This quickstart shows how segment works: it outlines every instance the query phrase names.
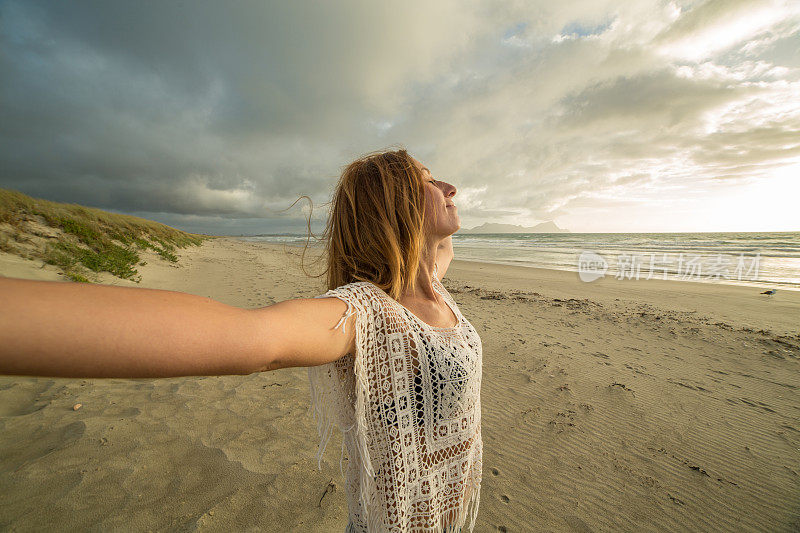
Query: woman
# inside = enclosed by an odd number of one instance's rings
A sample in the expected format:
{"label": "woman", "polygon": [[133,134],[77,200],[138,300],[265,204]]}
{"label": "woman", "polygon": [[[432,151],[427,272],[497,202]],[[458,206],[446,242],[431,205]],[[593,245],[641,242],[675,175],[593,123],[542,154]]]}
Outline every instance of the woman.
{"label": "woman", "polygon": [[172,291],[46,282],[0,278],[0,373],[73,377],[167,377],[191,375],[245,374],[295,366],[309,366],[311,393],[321,437],[319,461],[334,424],[340,428],[349,459],[346,476],[349,517],[348,531],[460,531],[469,515],[473,529],[479,502],[482,452],[480,406],[482,349],[480,339],[441,282],[453,255],[450,237],[461,225],[452,199],[457,188],[432,177],[429,170],[403,150],[370,154],[348,165],[339,180],[325,234],[328,292],[315,298],[287,300],[262,309],[242,310],[206,298]]}

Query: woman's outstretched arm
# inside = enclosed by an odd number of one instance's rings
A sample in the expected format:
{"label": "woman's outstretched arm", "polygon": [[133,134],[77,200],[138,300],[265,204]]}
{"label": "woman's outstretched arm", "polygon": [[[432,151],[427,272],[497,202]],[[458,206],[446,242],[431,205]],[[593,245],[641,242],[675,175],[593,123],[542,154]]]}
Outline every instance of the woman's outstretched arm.
{"label": "woman's outstretched arm", "polygon": [[135,378],[204,375],[246,374],[290,366],[312,366],[336,360],[353,348],[353,317],[346,322],[349,336],[333,328],[346,309],[346,303],[334,298],[288,300],[265,308],[250,310],[230,306],[208,298],[175,291],[17,279],[0,277],[0,374],[70,377],[108,377]]}

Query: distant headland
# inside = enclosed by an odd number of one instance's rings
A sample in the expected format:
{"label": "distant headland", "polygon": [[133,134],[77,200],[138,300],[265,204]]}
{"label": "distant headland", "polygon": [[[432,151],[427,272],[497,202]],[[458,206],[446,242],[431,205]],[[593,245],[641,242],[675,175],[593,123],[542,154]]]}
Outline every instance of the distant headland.
{"label": "distant headland", "polygon": [[470,229],[461,229],[458,233],[467,234],[510,233],[570,233],[569,230],[560,228],[552,221],[548,221],[529,227],[511,224],[491,223],[485,223]]}

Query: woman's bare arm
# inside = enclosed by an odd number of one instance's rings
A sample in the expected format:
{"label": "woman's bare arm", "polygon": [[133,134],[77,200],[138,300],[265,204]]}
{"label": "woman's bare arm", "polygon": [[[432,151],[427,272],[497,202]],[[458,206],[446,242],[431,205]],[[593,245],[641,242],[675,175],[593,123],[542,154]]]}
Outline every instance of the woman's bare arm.
{"label": "woman's bare arm", "polygon": [[353,316],[347,320],[347,335],[332,329],[346,309],[346,303],[334,298],[291,300],[256,310],[247,310],[227,305],[208,298],[175,291],[17,279],[0,277],[0,374],[70,377],[113,377],[128,378],[203,375],[245,374],[289,366],[311,366],[332,361],[353,349]]}
{"label": "woman's bare arm", "polygon": [[266,307],[249,311],[256,319],[256,323],[267,329],[270,342],[270,361],[267,370],[290,367],[303,367],[314,366],[331,362],[355,350],[355,313],[351,314],[336,330],[334,328],[347,311],[347,304],[335,297],[325,298],[291,299]]}

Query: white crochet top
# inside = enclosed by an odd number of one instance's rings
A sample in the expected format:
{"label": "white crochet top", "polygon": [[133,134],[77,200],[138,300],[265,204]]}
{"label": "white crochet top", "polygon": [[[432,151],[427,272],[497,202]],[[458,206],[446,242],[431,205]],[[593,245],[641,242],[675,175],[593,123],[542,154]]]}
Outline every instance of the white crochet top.
{"label": "white crochet top", "polygon": [[322,455],[335,423],[341,431],[349,459],[345,479],[350,521],[358,532],[441,532],[445,526],[463,527],[469,514],[471,532],[478,512],[482,466],[481,412],[480,395],[482,364],[482,344],[477,332],[460,312],[454,300],[437,278],[435,266],[432,284],[458,318],[457,326],[442,328],[428,325],[374,284],[362,280],[341,286],[316,297],[336,297],[347,303],[347,310],[335,329],[355,312],[356,350],[332,363],[309,368],[312,408],[316,416],[321,440],[317,456],[320,468]]}

